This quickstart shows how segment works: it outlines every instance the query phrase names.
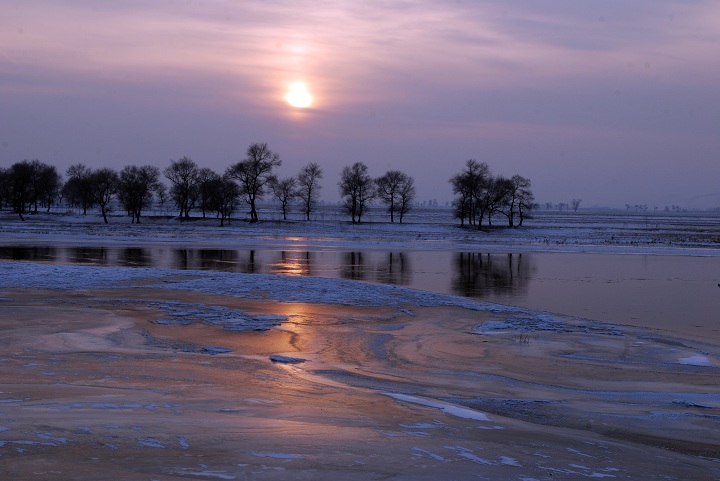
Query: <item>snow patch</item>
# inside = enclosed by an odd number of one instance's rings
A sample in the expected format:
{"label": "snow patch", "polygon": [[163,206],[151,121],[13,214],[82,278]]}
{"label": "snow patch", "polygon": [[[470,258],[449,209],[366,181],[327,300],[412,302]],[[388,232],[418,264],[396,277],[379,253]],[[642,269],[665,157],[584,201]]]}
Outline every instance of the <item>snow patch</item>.
{"label": "snow patch", "polygon": [[[124,409],[145,409],[150,411],[154,411],[158,408],[172,408],[179,407],[179,404],[170,404],[170,403],[161,405],[155,404],[123,403],[124,404],[108,403],[80,403],[82,402],[69,405],[62,405],[50,406],[49,409],[60,410],[83,409]],[[109,428],[117,428],[117,426],[106,426]]]}
{"label": "snow patch", "polygon": [[[166,311],[168,317],[158,320],[154,322],[161,325],[187,325],[198,322],[222,326],[225,330],[233,332],[256,331],[265,331],[286,321],[287,317],[282,315],[266,314],[253,316],[241,310],[218,306],[168,301],[164,302],[145,302],[148,306]],[[127,300],[123,302],[140,303],[144,301]]]}
{"label": "snow patch", "polygon": [[304,456],[296,454],[280,453],[272,453],[250,452],[246,453],[256,457],[260,457],[278,459],[284,459],[291,460],[304,459]]}
{"label": "snow patch", "polygon": [[445,446],[445,448],[458,453],[459,456],[470,461],[474,462],[478,464],[487,465],[491,465],[496,464],[492,461],[475,455],[473,451],[467,448],[460,446]]}
{"label": "snow patch", "polygon": [[412,453],[415,454],[413,455],[420,456],[424,455],[435,460],[440,461],[445,461],[446,459],[442,456],[427,450],[418,447],[414,447],[411,449],[419,454]]}
{"label": "snow patch", "polygon": [[677,362],[681,364],[690,365],[708,367],[712,367],[713,365],[711,361],[707,357],[699,355],[695,355],[689,357],[679,358]]}
{"label": "snow patch", "polygon": [[275,363],[292,364],[297,364],[306,362],[306,359],[292,357],[288,356],[280,355],[271,355],[270,358],[271,362]]}
{"label": "snow patch", "polygon": [[162,448],[167,448],[167,444],[163,442],[158,440],[155,438],[150,437],[148,438],[138,439],[138,445],[143,447]]}
{"label": "snow patch", "polygon": [[70,441],[66,438],[62,437],[57,437],[53,436],[49,433],[35,433],[38,438],[42,439],[56,443],[62,444],[66,444]]}
{"label": "snow patch", "polygon": [[439,409],[446,414],[453,415],[457,417],[482,421],[490,421],[489,417],[485,414],[481,412],[467,408],[439,401],[413,396],[397,393],[383,393],[383,394],[400,401],[422,405],[428,407]]}
{"label": "snow patch", "polygon": [[231,349],[217,346],[205,346],[200,349],[201,352],[207,353],[213,355],[227,353],[231,352],[233,351]]}
{"label": "snow patch", "polygon": [[513,458],[505,456],[500,456],[500,463],[504,465],[514,466],[518,467],[522,467],[520,463]]}
{"label": "snow patch", "polygon": [[221,479],[226,480],[232,480],[236,479],[236,476],[219,471],[195,471],[184,470],[180,471],[171,472],[170,474],[176,474],[184,477],[188,476],[199,477],[204,477]]}
{"label": "snow patch", "polygon": [[566,448],[566,450],[570,453],[585,457],[592,458],[593,456],[587,454],[573,448]]}
{"label": "snow patch", "polygon": [[443,425],[445,423],[438,422],[436,423],[417,423],[412,425],[400,424],[401,427],[408,429],[435,429]]}
{"label": "snow patch", "polygon": [[689,400],[685,399],[676,399],[672,401],[673,404],[677,404],[685,407],[692,408],[710,409],[713,407],[712,406],[705,404],[701,404],[694,401]]}

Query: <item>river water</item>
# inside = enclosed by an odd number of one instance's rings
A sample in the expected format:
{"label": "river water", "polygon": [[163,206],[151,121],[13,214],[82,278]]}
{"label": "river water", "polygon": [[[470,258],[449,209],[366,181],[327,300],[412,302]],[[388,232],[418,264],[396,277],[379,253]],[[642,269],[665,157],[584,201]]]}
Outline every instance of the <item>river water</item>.
{"label": "river water", "polygon": [[565,253],[509,253],[505,254],[474,252],[414,251],[401,252],[320,250],[306,251],[267,249],[254,250],[94,247],[0,246],[0,259],[55,263],[210,270],[302,276],[316,276],[400,285],[413,288],[468,297],[491,302],[543,310],[576,317],[661,329],[696,337],[720,338],[720,257],[703,257],[660,255]]}

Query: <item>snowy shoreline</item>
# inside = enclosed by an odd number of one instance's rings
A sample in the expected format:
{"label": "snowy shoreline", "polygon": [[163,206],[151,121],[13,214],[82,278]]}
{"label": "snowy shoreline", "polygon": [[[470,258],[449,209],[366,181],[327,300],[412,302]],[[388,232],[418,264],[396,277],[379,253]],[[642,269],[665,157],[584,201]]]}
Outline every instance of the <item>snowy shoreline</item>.
{"label": "snowy shoreline", "polygon": [[0,245],[117,246],[151,247],[161,245],[182,248],[289,248],[299,250],[432,250],[506,252],[576,252],[703,256],[720,256],[720,215],[704,214],[670,215],[584,212],[580,213],[540,211],[521,228],[495,228],[481,230],[458,227],[448,209],[427,209],[416,212],[403,224],[386,222],[380,210],[368,215],[369,222],[355,225],[349,223],[337,210],[327,208],[313,221],[282,221],[265,212],[266,218],[255,224],[235,219],[230,226],[219,227],[216,219],[193,218],[189,222],[166,216],[148,216],[139,224],[131,224],[127,217],[115,217],[107,225],[95,216],[44,214],[29,215],[24,223],[6,211],[0,217]]}
{"label": "snowy shoreline", "polygon": [[[421,292],[427,298],[439,293],[484,298],[488,290],[468,293],[453,282],[469,282],[478,289],[493,282],[472,280],[482,275],[477,265],[472,272],[458,271],[456,256],[521,254],[545,255],[522,265],[531,270],[521,276],[503,269],[500,274],[515,278],[517,286],[527,286],[528,278],[534,278],[533,298],[486,297],[489,301],[542,311],[621,324],[670,329],[685,336],[716,335],[712,316],[717,280],[713,268],[720,257],[720,215],[694,213],[685,215],[651,215],[611,212],[539,212],[524,228],[462,229],[455,225],[448,209],[437,208],[414,211],[405,224],[382,222],[386,215],[377,209],[367,216],[370,221],[352,226],[338,209],[325,208],[311,222],[273,220],[271,212],[261,211],[265,218],[256,224],[238,220],[221,228],[215,219],[180,220],[167,216],[148,216],[139,224],[131,224],[127,217],[115,217],[106,225],[95,215],[32,214],[25,223],[5,212],[0,218],[0,261],[22,261],[4,266],[6,287],[25,285],[15,274],[43,283],[43,287],[54,287],[46,278],[63,279],[95,277],[101,285],[113,279],[180,275],[188,276],[196,269],[200,286],[206,293],[224,286],[206,287],[224,275],[207,272],[228,271],[281,275],[270,283],[270,277],[243,278],[243,282],[261,291],[267,283],[279,287],[277,292],[297,294],[297,281],[282,276],[317,276],[302,281],[305,292],[322,290],[327,294],[293,299],[306,302],[335,302],[329,294],[364,289],[364,295],[388,302],[388,291],[356,280],[405,285],[416,289],[393,295],[415,299]],[[403,273],[387,262],[405,251]],[[659,256],[668,262],[639,263],[639,256]],[[81,265],[96,265],[100,270],[75,273]],[[543,273],[531,274],[532,268],[542,261]],[[634,256],[625,263],[616,256]],[[39,273],[43,269],[55,269],[57,273]],[[607,256],[591,261],[589,255]],[[495,270],[505,263],[497,259]],[[458,298],[463,304],[474,301]]]}

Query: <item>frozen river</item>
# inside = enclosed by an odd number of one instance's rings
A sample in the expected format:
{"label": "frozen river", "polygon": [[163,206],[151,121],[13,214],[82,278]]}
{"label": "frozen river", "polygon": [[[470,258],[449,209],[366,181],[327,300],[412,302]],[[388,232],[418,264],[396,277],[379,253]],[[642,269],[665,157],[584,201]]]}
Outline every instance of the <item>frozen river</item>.
{"label": "frozen river", "polygon": [[346,222],[236,223],[221,230],[211,220],[186,222],[161,217],[136,226],[120,221],[101,226],[96,219],[43,217],[0,223],[0,370],[3,412],[0,418],[0,478],[26,479],[51,471],[54,479],[315,479],[522,479],[718,479],[720,400],[717,383],[720,349],[716,313],[720,311],[718,219],[546,214],[524,229],[467,230],[429,220],[421,224],[350,224]]}
{"label": "frozen river", "polygon": [[595,320],[663,329],[694,336],[719,338],[720,286],[720,257],[602,253],[559,253],[553,252],[497,253],[408,250],[403,252],[371,251],[252,249],[203,249],[103,247],[2,246],[0,250],[0,259],[63,264],[146,267],[325,277],[397,285],[446,294],[458,295],[508,305],[524,307]]}

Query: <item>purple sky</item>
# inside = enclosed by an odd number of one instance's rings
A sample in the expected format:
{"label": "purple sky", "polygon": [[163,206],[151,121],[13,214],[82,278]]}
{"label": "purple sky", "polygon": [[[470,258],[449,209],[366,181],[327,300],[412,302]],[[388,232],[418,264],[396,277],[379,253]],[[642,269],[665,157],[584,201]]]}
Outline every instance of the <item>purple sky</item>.
{"label": "purple sky", "polygon": [[[419,200],[437,199],[442,205],[453,197],[447,180],[470,158],[487,162],[495,174],[529,176],[538,202],[566,202],[581,197],[583,207],[634,204],[720,207],[720,3],[716,0],[531,0],[293,1],[0,0],[0,166],[35,157],[64,171],[73,163],[119,168],[129,164],[165,166],[184,155],[219,172],[243,157],[250,142],[267,142],[283,159],[280,176],[293,175],[310,161],[324,168],[323,198],[336,201],[338,176],[343,166],[363,160],[374,177],[394,168],[415,176]],[[291,82],[304,81],[314,101],[308,109],[292,108],[284,98]]]}

